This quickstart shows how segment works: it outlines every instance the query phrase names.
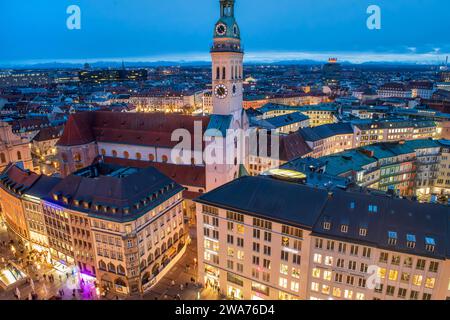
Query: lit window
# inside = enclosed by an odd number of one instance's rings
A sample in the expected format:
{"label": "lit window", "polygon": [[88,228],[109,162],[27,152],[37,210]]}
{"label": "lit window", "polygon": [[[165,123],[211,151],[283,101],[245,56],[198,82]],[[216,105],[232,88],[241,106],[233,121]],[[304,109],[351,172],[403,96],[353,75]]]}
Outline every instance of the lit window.
{"label": "lit window", "polygon": [[323,285],[322,288],[322,293],[325,294],[330,294],[330,286],[326,285]]}
{"label": "lit window", "polygon": [[426,277],[428,278],[426,278],[425,287],[428,288],[433,289],[435,285],[435,278]]}
{"label": "lit window", "polygon": [[331,281],[332,272],[330,271],[324,271],[323,275],[323,279],[329,281]]}
{"label": "lit window", "polygon": [[283,264],[281,264],[280,267],[280,273],[286,275],[288,275],[288,266]]}
{"label": "lit window", "polygon": [[315,278],[320,278],[321,271],[319,271],[321,270],[317,268],[313,268],[312,271],[312,276]]}
{"label": "lit window", "polygon": [[394,281],[396,281],[398,276],[398,271],[396,270],[390,270],[389,273],[389,280]]}
{"label": "lit window", "polygon": [[319,291],[319,284],[315,282],[312,282],[311,285],[311,290],[316,292]]}
{"label": "lit window", "polygon": [[298,279],[300,278],[300,269],[296,268],[292,268],[292,277]]}
{"label": "lit window", "polygon": [[338,298],[341,297],[341,289],[337,287],[333,287],[333,296],[338,297]]}
{"label": "lit window", "polygon": [[416,286],[421,286],[422,284],[423,276],[421,275],[414,275],[413,278],[412,283]]}
{"label": "lit window", "polygon": [[314,254],[314,262],[320,264],[322,263],[322,255],[320,254]]}
{"label": "lit window", "polygon": [[287,279],[280,277],[279,280],[279,286],[284,287],[282,288],[287,288],[287,283],[288,283]]}
{"label": "lit window", "polygon": [[344,297],[347,299],[352,299],[353,295],[353,291],[351,290],[345,290],[344,293]]}
{"label": "lit window", "polygon": [[292,281],[291,284],[291,290],[295,292],[298,292],[299,290],[299,283],[294,281]]}

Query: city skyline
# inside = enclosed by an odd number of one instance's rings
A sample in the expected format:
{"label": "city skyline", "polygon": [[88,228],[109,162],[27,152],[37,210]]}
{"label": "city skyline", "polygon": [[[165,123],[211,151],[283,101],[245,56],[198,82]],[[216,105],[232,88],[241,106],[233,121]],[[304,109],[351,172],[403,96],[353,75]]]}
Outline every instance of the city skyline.
{"label": "city skyline", "polygon": [[[3,44],[8,49],[0,52],[0,65],[4,67],[52,62],[139,61],[145,62],[166,61],[209,61],[206,50],[212,31],[210,27],[214,21],[211,13],[217,10],[217,2],[202,0],[193,10],[185,1],[175,0],[155,5],[149,2],[134,0],[128,5],[121,0],[108,4],[102,1],[62,1],[56,5],[50,1],[32,2],[22,9],[20,4],[1,3],[0,30],[9,30],[3,34]],[[354,63],[387,61],[404,63],[441,64],[450,51],[448,37],[444,32],[449,29],[449,23],[445,16],[447,4],[434,0],[428,2],[426,7],[416,0],[404,5],[404,1],[377,1],[381,11],[381,30],[369,30],[365,24],[369,16],[366,11],[372,3],[364,0],[353,3],[347,0],[337,4],[329,0],[316,3],[308,0],[300,1],[283,0],[275,6],[271,1],[259,1],[256,7],[252,1],[237,1],[238,18],[242,23],[244,47],[247,53],[246,62],[269,62],[291,60],[315,60],[322,61],[329,56],[337,56],[340,60]],[[81,30],[69,30],[65,24],[69,15],[65,12],[70,5],[78,5],[81,11]],[[18,19],[18,9],[24,19]]]}
{"label": "city skyline", "polygon": [[[303,13],[293,10],[294,1],[206,0],[193,3],[177,0],[164,3],[136,0],[94,1],[63,2],[49,6],[50,0],[34,1],[21,8],[20,19],[0,20],[0,30],[8,30],[0,58],[14,55],[14,61],[45,62],[50,53],[61,61],[0,71],[0,300],[196,300],[190,307],[179,303],[172,315],[281,315],[273,300],[450,300],[450,70],[445,59],[447,22],[437,1],[410,0],[407,7],[385,0],[373,5],[362,0],[342,0],[339,5],[326,0],[317,4],[310,0],[297,1]],[[231,300],[214,309],[198,307],[202,300]],[[1,4],[0,12],[14,12],[15,4]],[[60,9],[65,9],[64,32],[60,33]],[[419,24],[407,25],[400,12]],[[379,64],[353,65],[370,59]],[[159,60],[184,61],[176,66]],[[237,306],[235,299],[253,301]],[[399,65],[410,62],[433,65]],[[339,7],[345,2],[348,15]]]}

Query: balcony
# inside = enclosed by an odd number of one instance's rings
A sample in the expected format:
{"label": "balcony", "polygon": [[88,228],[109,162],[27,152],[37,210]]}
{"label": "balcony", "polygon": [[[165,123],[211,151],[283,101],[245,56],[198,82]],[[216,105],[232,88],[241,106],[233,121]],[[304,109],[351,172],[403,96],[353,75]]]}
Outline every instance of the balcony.
{"label": "balcony", "polygon": [[241,45],[234,43],[216,43],[211,46],[210,52],[229,52],[244,53],[244,49]]}

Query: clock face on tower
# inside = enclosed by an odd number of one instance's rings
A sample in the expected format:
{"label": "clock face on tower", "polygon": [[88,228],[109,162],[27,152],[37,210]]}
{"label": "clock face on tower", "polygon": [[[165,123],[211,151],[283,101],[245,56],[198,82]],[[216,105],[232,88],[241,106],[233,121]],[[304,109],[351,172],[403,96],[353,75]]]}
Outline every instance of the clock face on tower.
{"label": "clock face on tower", "polygon": [[228,94],[228,90],[226,86],[222,84],[220,84],[216,86],[214,92],[217,98],[222,99],[224,99]]}
{"label": "clock face on tower", "polygon": [[222,36],[226,34],[227,30],[227,28],[225,24],[221,23],[216,26],[216,33],[220,36]]}

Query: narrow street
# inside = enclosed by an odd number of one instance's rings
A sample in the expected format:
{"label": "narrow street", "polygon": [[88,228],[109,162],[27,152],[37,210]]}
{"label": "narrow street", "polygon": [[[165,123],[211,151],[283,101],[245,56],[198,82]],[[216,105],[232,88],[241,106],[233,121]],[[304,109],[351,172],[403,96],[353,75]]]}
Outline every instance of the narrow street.
{"label": "narrow street", "polygon": [[[34,299],[43,300],[53,299],[64,300],[84,300],[117,299],[113,296],[101,297],[93,284],[81,279],[79,275],[70,271],[62,272],[45,263],[39,263],[34,259],[29,259],[30,253],[18,243],[17,239],[12,239],[5,226],[0,221],[0,268],[4,267],[8,262],[12,262],[16,265],[32,279],[34,284],[34,292],[29,280],[18,285],[14,285],[6,290],[0,289],[0,300],[16,300],[16,286],[19,290],[21,300],[28,300],[33,292]],[[219,294],[210,288],[205,289],[197,277],[197,249],[196,228],[191,226],[190,233],[191,241],[185,253],[178,263],[153,287],[143,295],[139,297],[133,296],[128,299],[159,300],[213,300],[220,299]]]}
{"label": "narrow street", "polygon": [[[69,272],[62,272],[55,269],[45,263],[40,263],[35,259],[29,260],[30,253],[24,248],[19,245],[17,239],[12,239],[8,233],[6,228],[0,221],[0,269],[3,269],[9,262],[13,262],[17,266],[33,280],[35,299],[42,300],[54,299],[56,297],[65,300],[79,299],[86,300],[100,299],[93,284],[83,280],[76,274]],[[0,289],[0,300],[17,300],[16,288],[19,289],[21,300],[27,300],[33,292],[32,285],[29,280],[18,285],[14,285],[6,290]]]}
{"label": "narrow street", "polygon": [[143,295],[142,299],[147,300],[172,300],[176,299],[187,300],[215,300],[220,298],[219,295],[210,288],[206,289],[199,284],[202,283],[201,279],[197,279],[197,247],[196,228],[191,225],[190,232],[190,236],[192,240],[188,247],[186,252],[177,265],[170,270],[156,285]]}

